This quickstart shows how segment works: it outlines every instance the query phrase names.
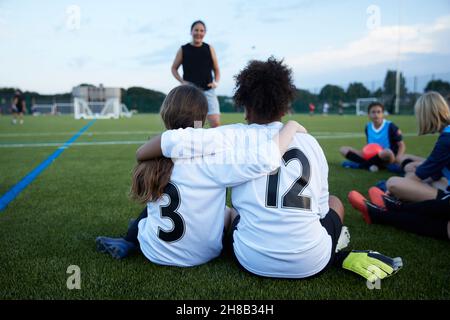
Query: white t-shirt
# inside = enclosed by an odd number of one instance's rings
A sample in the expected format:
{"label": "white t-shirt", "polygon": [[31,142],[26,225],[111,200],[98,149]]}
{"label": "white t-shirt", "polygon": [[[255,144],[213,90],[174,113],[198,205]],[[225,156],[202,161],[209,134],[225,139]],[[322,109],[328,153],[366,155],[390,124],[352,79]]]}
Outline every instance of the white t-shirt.
{"label": "white t-shirt", "polygon": [[[174,165],[170,181],[162,198],[155,202],[151,202],[147,204],[148,217],[139,222],[138,238],[142,252],[151,261],[157,264],[179,266],[192,266],[205,263],[219,255],[222,249],[222,240],[224,225],[224,215],[227,186],[233,186],[264,175],[278,168],[281,156],[276,144],[270,139],[262,143],[259,148],[250,148],[241,152],[245,157],[246,163],[224,163],[224,159],[236,152],[228,147],[219,152],[202,158],[191,159],[190,156],[183,159],[173,159]],[[166,157],[171,157],[176,150],[175,145],[185,142],[191,146],[189,132],[194,132],[203,129],[170,130],[162,135],[161,146],[163,153]],[[178,132],[183,132],[184,139],[178,139]]]}
{"label": "white t-shirt", "polygon": [[[232,192],[233,205],[240,215],[241,219],[234,234],[234,251],[239,262],[249,271],[262,276],[288,278],[301,278],[313,275],[321,271],[327,264],[331,256],[332,241],[326,230],[322,226],[319,220],[328,213],[328,165],[323,152],[316,139],[307,134],[297,134],[284,156],[284,160],[279,159],[279,174],[266,175],[233,187]],[[283,126],[279,121],[266,125],[234,125],[211,129],[181,130],[171,131],[171,144],[165,141],[165,149],[172,152],[163,154],[175,158],[187,158],[200,155],[217,154],[227,152],[239,154],[244,149],[248,153],[259,154],[250,150],[273,136]],[[239,139],[243,134],[234,134],[233,130],[239,131],[246,127],[246,139]],[[222,172],[218,167],[216,172]]]}
{"label": "white t-shirt", "polygon": [[[240,221],[234,234],[234,248],[235,254],[242,266],[253,273],[263,276],[285,278],[304,278],[320,272],[330,260],[332,247],[332,241],[326,230],[321,224],[319,220],[327,215],[329,210],[328,173],[328,165],[323,152],[317,140],[308,134],[297,134],[287,151],[283,156],[283,162],[276,174],[259,178],[234,187],[232,191],[232,201],[233,205],[240,215]],[[276,122],[267,127],[280,129],[283,124]]]}

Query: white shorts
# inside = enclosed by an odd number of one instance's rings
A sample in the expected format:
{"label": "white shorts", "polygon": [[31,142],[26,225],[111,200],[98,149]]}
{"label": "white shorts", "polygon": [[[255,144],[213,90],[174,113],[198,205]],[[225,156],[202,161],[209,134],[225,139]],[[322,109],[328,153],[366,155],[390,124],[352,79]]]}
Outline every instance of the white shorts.
{"label": "white shorts", "polygon": [[204,93],[207,99],[208,105],[208,115],[220,114],[220,107],[218,99],[215,93],[215,89],[210,89],[205,91],[204,92]]}

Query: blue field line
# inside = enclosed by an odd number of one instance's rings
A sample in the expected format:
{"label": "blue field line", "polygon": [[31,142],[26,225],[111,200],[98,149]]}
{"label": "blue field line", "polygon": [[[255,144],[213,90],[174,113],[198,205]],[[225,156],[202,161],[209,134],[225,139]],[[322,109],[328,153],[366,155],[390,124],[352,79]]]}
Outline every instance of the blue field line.
{"label": "blue field line", "polygon": [[95,119],[91,121],[73,136],[53,153],[33,170],[29,173],[20,181],[4,194],[0,199],[0,212],[4,210],[8,205],[11,202],[32,182],[67,148],[81,135],[91,126],[93,125],[96,120]]}

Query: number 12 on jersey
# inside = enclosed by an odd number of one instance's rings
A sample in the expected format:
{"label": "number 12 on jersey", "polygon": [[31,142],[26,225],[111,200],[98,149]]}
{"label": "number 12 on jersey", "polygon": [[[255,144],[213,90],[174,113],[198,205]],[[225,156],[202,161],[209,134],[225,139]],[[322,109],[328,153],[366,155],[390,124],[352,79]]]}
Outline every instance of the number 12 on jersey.
{"label": "number 12 on jersey", "polygon": [[[305,188],[308,186],[311,174],[309,161],[302,151],[294,148],[287,151],[282,157],[285,168],[291,161],[296,160],[300,162],[302,169],[301,175],[300,175],[295,179],[290,187],[281,197],[282,208],[288,208],[306,210],[311,210],[311,197],[301,195]],[[280,176],[280,167],[276,172],[267,176],[266,201],[266,207],[270,207],[277,208],[278,206],[279,182]]]}

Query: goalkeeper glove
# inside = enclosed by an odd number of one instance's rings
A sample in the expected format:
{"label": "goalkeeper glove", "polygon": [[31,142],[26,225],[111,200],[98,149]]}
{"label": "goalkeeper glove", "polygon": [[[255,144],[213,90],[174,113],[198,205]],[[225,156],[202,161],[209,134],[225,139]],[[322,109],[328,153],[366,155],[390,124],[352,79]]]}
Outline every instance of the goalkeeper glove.
{"label": "goalkeeper glove", "polygon": [[378,279],[383,279],[392,275],[399,271],[403,267],[403,263],[401,257],[391,258],[374,251],[363,250],[365,251],[352,250],[349,254],[343,261],[342,266],[345,269],[355,272],[363,277],[373,283]]}

